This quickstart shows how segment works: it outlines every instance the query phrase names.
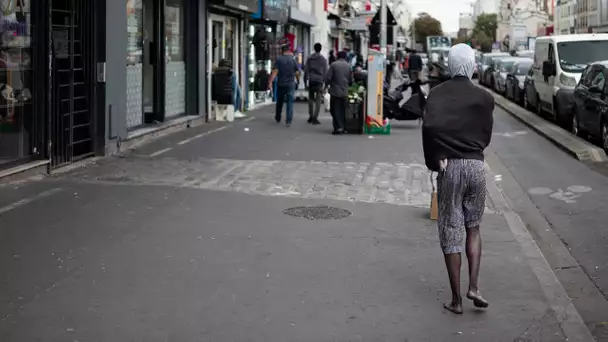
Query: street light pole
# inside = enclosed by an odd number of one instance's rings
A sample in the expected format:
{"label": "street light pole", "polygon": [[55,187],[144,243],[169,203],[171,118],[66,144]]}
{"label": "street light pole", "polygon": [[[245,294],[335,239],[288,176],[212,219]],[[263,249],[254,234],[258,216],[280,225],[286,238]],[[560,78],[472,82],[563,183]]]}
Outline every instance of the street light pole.
{"label": "street light pole", "polygon": [[412,30],[412,49],[416,50],[417,45],[416,44],[416,21],[415,17],[411,24]]}
{"label": "street light pole", "polygon": [[380,52],[386,55],[387,53],[387,0],[381,0],[380,25]]}

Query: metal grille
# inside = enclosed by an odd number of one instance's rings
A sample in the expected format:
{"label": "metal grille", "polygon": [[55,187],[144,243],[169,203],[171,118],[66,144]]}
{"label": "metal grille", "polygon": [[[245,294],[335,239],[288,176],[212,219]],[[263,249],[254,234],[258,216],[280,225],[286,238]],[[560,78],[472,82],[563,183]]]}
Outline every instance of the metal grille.
{"label": "metal grille", "polygon": [[51,129],[51,150],[52,166],[57,167],[93,155],[93,129],[92,90],[95,72],[93,62],[93,29],[92,0],[52,0],[51,11],[52,64],[51,101],[52,106]]}

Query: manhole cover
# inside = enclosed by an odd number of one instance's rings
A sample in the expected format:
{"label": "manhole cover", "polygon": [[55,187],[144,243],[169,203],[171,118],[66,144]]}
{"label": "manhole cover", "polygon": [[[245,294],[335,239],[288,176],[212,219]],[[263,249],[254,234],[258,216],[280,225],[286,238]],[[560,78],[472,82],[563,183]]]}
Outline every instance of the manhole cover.
{"label": "manhole cover", "polygon": [[326,206],[307,206],[305,207],[296,207],[287,209],[283,211],[283,213],[294,217],[300,217],[305,218],[311,220],[334,220],[346,218],[352,214],[350,211],[344,209]]}

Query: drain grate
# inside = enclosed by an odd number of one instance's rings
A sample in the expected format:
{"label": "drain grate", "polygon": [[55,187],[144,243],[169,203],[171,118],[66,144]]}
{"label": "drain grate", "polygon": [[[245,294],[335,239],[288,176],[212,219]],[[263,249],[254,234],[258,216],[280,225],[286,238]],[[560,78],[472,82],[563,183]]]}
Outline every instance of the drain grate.
{"label": "drain grate", "polygon": [[296,207],[287,209],[282,212],[289,216],[305,218],[311,220],[336,220],[345,218],[353,214],[349,211],[344,209],[334,207],[324,206],[307,206],[303,207]]}

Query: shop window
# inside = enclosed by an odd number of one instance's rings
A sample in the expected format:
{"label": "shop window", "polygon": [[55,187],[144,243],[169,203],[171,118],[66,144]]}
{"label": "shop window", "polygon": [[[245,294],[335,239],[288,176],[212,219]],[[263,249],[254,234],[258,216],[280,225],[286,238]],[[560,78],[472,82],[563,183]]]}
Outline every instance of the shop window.
{"label": "shop window", "polygon": [[30,0],[1,1],[0,4],[0,90],[0,167],[28,156],[32,153],[31,144],[33,137],[33,124],[34,116],[32,104],[32,86],[33,80],[31,38],[32,27],[31,18]]}
{"label": "shop window", "polygon": [[185,0],[167,0],[165,8],[165,44],[166,48],[165,93],[165,117],[172,117],[186,113],[185,110],[186,69],[184,51],[185,16],[184,12]]}
{"label": "shop window", "polygon": [[[126,96],[127,100],[126,110],[127,114],[127,127],[130,128],[143,124],[144,88],[144,14],[143,0],[127,0],[127,67],[126,71],[127,83],[127,92]],[[146,94],[148,98],[152,94]],[[147,12],[152,12],[149,8]]]}

